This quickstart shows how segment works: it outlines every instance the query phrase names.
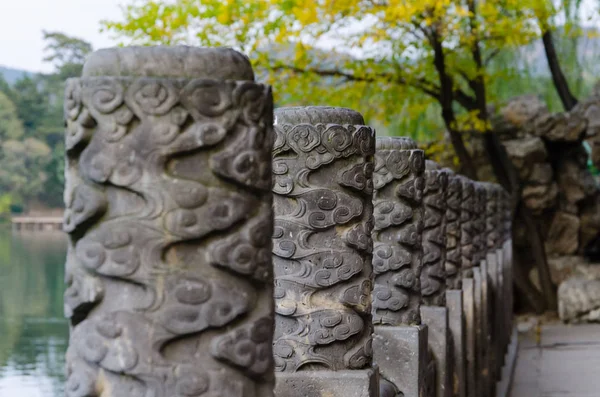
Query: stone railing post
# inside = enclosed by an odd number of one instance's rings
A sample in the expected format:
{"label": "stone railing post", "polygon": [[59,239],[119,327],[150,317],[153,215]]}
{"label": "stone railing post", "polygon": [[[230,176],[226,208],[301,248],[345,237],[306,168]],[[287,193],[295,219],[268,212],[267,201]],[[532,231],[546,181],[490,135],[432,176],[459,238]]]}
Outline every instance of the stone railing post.
{"label": "stone railing post", "polygon": [[473,224],[474,234],[473,275],[475,295],[475,320],[477,348],[476,346],[477,355],[476,359],[478,375],[477,376],[477,395],[482,396],[487,395],[489,384],[487,362],[487,335],[488,331],[487,316],[487,293],[488,289],[487,282],[487,264],[486,260],[487,245],[486,222],[486,194],[485,185],[480,182],[474,182],[474,188],[475,197],[474,206],[474,220]]}
{"label": "stone railing post", "polygon": [[420,311],[421,292],[420,281],[422,262],[422,246],[423,214],[422,197],[424,186],[424,154],[411,139],[403,138],[380,138],[377,142],[373,180],[374,188],[374,206],[375,226],[373,231],[374,249],[373,263],[375,275],[373,298],[373,321],[375,325],[375,333],[373,342],[374,358],[382,377],[381,397],[403,395],[407,397],[430,396],[425,388],[434,386],[426,382],[428,351],[427,328],[421,324]]}
{"label": "stone railing post", "polygon": [[275,279],[276,322],[274,340],[274,350],[277,378],[275,395],[285,397],[341,396],[374,397],[379,393],[378,373],[372,364],[372,341],[371,296],[373,275],[371,231],[373,227],[372,180],[375,131],[365,125],[362,115],[349,109],[324,107],[299,108],[278,108],[275,113],[276,140],[273,150],[273,182],[275,221],[273,240],[273,255]]}
{"label": "stone railing post", "polygon": [[446,199],[446,253],[445,257],[446,283],[446,306],[448,310],[448,319],[452,342],[451,359],[453,363],[452,368],[452,397],[466,397],[465,358],[465,333],[463,309],[462,277],[461,266],[461,218],[462,186],[461,179],[450,170],[445,168],[449,175]]}
{"label": "stone railing post", "polygon": [[422,245],[423,254],[421,275],[420,275],[422,299],[421,316],[422,323],[428,327],[428,343],[435,362],[435,377],[436,389],[435,396],[452,397],[452,386],[451,377],[452,373],[451,346],[451,336],[449,332],[448,310],[446,306],[446,273],[445,269],[446,245],[446,221],[447,199],[448,175],[447,171],[443,170],[434,162],[427,160],[424,176],[425,182],[423,197],[424,215]]}
{"label": "stone railing post", "polygon": [[67,359],[66,396],[180,396],[221,395],[241,397],[273,396],[274,378],[272,354],[273,314],[273,280],[270,254],[272,227],[271,190],[272,102],[270,87],[255,83],[252,69],[246,57],[230,49],[179,47],[132,47],[97,51],[87,59],[81,79],[68,79],[65,100],[67,160],[65,198],[65,229],[70,235],[66,269],[68,287],[65,294],[65,311],[72,324]]}
{"label": "stone railing post", "polygon": [[498,252],[497,254],[498,242],[497,223],[499,186],[491,183],[485,183],[486,195],[486,240],[487,252],[486,257],[488,285],[488,303],[487,308],[488,312],[487,321],[489,326],[488,331],[488,353],[490,388],[492,395],[495,393],[495,381],[499,381],[500,369],[498,365],[498,357],[499,353],[498,348],[498,315],[501,311],[499,304],[497,292],[498,292]]}
{"label": "stone railing post", "polygon": [[504,200],[503,211],[504,241],[503,252],[503,270],[502,268],[504,303],[505,301],[504,311],[505,315],[504,328],[504,349],[506,350],[511,340],[511,336],[513,332],[513,274],[512,270],[513,262],[512,225],[510,202],[510,195],[505,191],[503,191]]}
{"label": "stone railing post", "polygon": [[459,176],[462,187],[462,198],[460,211],[461,215],[460,221],[461,231],[461,267],[463,299],[463,309],[465,332],[466,382],[467,397],[481,397],[477,394],[476,385],[477,377],[476,346],[477,348],[476,339],[475,286],[473,278],[473,256],[474,248],[473,244],[474,226],[475,193],[474,182],[463,176]]}

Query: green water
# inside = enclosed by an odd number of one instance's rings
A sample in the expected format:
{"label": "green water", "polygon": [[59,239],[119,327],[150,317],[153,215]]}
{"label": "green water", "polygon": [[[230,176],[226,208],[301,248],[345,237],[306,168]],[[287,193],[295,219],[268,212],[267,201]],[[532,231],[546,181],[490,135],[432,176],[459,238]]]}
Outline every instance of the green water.
{"label": "green water", "polygon": [[64,355],[67,345],[68,325],[63,316],[64,265],[66,238],[59,232],[43,232],[23,234],[14,234],[0,226],[0,397],[54,397],[63,396],[64,370]]}

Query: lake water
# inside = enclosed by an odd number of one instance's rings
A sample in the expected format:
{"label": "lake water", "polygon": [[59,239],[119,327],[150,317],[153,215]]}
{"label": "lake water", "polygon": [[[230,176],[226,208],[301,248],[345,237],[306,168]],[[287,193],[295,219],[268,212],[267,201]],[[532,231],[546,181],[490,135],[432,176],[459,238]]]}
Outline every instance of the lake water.
{"label": "lake water", "polygon": [[31,232],[20,234],[14,234],[0,226],[0,397],[56,397],[64,395],[64,355],[67,347],[68,331],[68,323],[63,317],[64,263],[66,251],[66,237],[58,232]]}

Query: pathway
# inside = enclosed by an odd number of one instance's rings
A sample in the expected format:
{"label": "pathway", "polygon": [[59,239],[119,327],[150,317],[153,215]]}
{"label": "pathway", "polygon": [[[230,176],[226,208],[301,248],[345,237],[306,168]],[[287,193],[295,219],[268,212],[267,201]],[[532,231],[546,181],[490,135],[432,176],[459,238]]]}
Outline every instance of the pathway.
{"label": "pathway", "polygon": [[539,327],[533,326],[521,333],[517,362],[513,380],[511,397],[600,397],[600,325],[575,325],[549,324]]}

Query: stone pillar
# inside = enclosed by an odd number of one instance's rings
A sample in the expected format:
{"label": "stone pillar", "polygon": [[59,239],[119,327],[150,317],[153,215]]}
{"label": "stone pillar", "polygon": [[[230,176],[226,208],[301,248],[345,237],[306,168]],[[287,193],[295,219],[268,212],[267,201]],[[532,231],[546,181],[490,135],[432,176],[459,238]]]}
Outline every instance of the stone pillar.
{"label": "stone pillar", "polygon": [[446,306],[446,276],[445,267],[446,245],[446,198],[448,182],[448,173],[432,161],[426,160],[425,183],[423,197],[424,215],[422,245],[423,253],[421,277],[420,275],[422,298],[421,315],[422,323],[428,326],[428,339],[429,347],[436,365],[435,374],[436,379],[435,383],[436,389],[435,396],[444,397],[452,397],[451,375],[452,371],[451,348],[448,313]]}
{"label": "stone pillar", "polygon": [[476,298],[476,319],[477,341],[478,385],[479,395],[488,395],[490,385],[488,359],[488,340],[489,326],[487,322],[488,310],[487,311],[488,300],[487,265],[486,257],[487,253],[486,203],[486,193],[485,184],[481,182],[474,182],[475,186],[475,220],[474,224],[476,239],[475,238],[474,269],[474,278]]}
{"label": "stone pillar", "polygon": [[373,231],[374,249],[373,263],[375,278],[373,297],[373,319],[375,330],[373,345],[375,362],[379,366],[382,378],[382,397],[401,395],[408,397],[426,396],[427,350],[427,328],[421,325],[420,310],[421,293],[420,280],[422,261],[422,244],[423,216],[422,197],[424,186],[424,154],[411,139],[403,138],[379,138],[377,142],[374,176],[373,174],[375,227]]}
{"label": "stone pillar", "polygon": [[498,365],[498,354],[499,356],[497,337],[498,339],[498,316],[501,311],[497,297],[498,287],[498,277],[497,273],[498,265],[498,254],[497,252],[498,244],[497,223],[499,186],[491,183],[486,183],[486,238],[487,252],[486,257],[488,285],[488,303],[487,308],[488,312],[487,321],[489,325],[488,340],[488,345],[490,377],[490,389],[493,396],[495,392],[495,381],[500,380],[500,369]]}
{"label": "stone pillar", "polygon": [[255,82],[248,58],[230,49],[179,47],[131,47],[96,51],[86,60],[82,78],[67,81],[65,104],[67,153],[64,228],[70,234],[66,270],[68,287],[65,294],[65,313],[72,323],[67,358],[66,395],[119,397],[223,395],[241,397],[273,396],[274,378],[272,354],[273,320],[271,242],[272,227],[271,188],[272,100],[270,87]]}
{"label": "stone pillar", "polygon": [[513,275],[512,271],[513,255],[512,230],[512,217],[510,205],[510,195],[504,190],[505,203],[503,220],[504,222],[504,253],[504,263],[503,272],[505,303],[504,313],[506,314],[505,325],[505,350],[507,349],[511,338],[513,326]]}
{"label": "stone pillar", "polygon": [[498,315],[497,320],[497,340],[499,356],[498,357],[498,364],[500,375],[504,364],[505,348],[505,322],[506,318],[505,311],[507,306],[506,299],[504,279],[504,271],[506,256],[505,248],[506,244],[506,234],[505,229],[506,225],[504,220],[506,213],[506,209],[508,204],[503,190],[500,190],[498,199],[496,221],[496,227],[498,238],[497,249],[498,263],[496,271],[497,283],[497,311]]}
{"label": "stone pillar", "polygon": [[465,360],[465,332],[463,310],[463,301],[461,267],[461,226],[460,222],[462,194],[462,184],[460,178],[449,169],[445,169],[449,176],[446,198],[446,252],[445,259],[446,281],[446,306],[448,310],[448,317],[452,348],[451,350],[452,372],[451,376],[452,382],[452,397],[466,397]]}
{"label": "stone pillar", "polygon": [[274,338],[274,351],[277,376],[275,395],[289,397],[322,396],[325,391],[331,396],[358,397],[378,396],[378,372],[372,368],[372,339],[371,296],[373,275],[371,231],[373,227],[372,180],[375,131],[365,125],[362,115],[349,109],[325,107],[278,108],[275,113],[276,141],[273,148],[273,182],[275,221],[273,240],[273,255],[275,279],[276,324]]}
{"label": "stone pillar", "polygon": [[462,188],[461,215],[460,221],[461,231],[461,265],[463,300],[463,311],[465,331],[466,383],[468,397],[481,397],[477,394],[476,385],[477,375],[476,348],[475,287],[473,277],[473,254],[474,250],[473,241],[474,229],[473,225],[474,219],[475,197],[474,182],[463,176],[459,176]]}

